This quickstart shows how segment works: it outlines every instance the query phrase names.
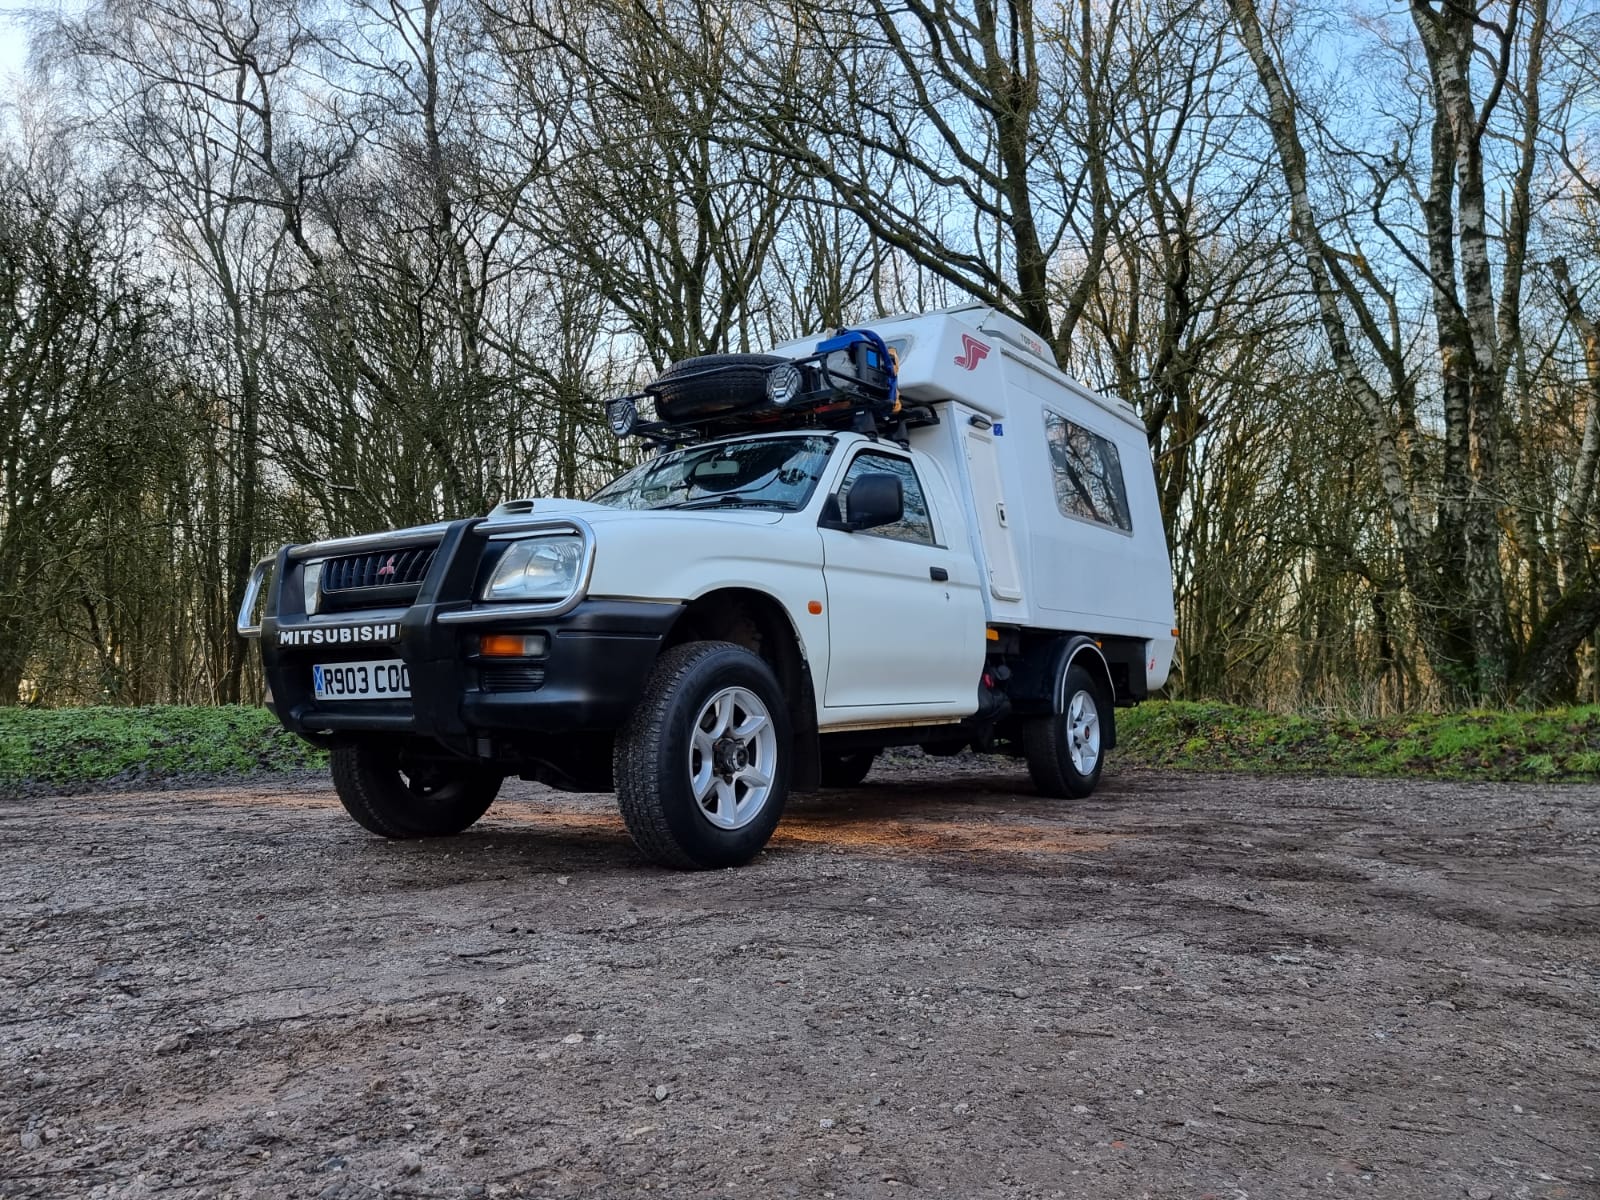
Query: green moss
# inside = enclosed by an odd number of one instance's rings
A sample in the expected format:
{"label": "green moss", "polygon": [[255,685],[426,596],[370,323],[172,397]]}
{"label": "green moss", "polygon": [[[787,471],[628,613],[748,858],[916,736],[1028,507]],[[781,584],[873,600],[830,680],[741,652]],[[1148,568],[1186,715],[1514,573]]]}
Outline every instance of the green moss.
{"label": "green moss", "polygon": [[1579,777],[1591,777],[1600,778],[1600,751],[1581,751],[1564,756],[1564,768],[1567,773]]}
{"label": "green moss", "polygon": [[225,707],[96,708],[49,710],[0,709],[0,790],[30,781],[54,784],[83,783],[129,776],[152,779],[188,775],[239,774],[295,770],[322,765],[323,754],[284,731],[263,708]]}
{"label": "green moss", "polygon": [[1553,779],[1561,775],[1561,769],[1558,764],[1555,756],[1548,754],[1534,754],[1528,756],[1525,762],[1526,769],[1533,778]]}
{"label": "green moss", "polygon": [[1600,780],[1600,705],[1542,712],[1486,711],[1441,715],[1412,714],[1376,720],[1297,714],[1273,714],[1240,707],[1180,702],[1157,702],[1118,712],[1119,761],[1193,769],[1518,780]]}

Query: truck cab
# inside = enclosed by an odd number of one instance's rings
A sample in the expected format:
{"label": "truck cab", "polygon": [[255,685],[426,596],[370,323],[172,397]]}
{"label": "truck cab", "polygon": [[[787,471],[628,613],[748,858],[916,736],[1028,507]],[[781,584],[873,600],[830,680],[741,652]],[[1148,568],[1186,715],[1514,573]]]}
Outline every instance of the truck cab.
{"label": "truck cab", "polygon": [[1127,405],[1095,395],[1065,377],[1026,329],[993,310],[973,307],[899,317],[777,347],[767,355],[716,355],[677,364],[642,392],[611,401],[606,416],[620,437],[643,439],[656,452],[587,499],[512,500],[483,517],[283,548],[255,569],[239,619],[241,633],[260,638],[272,709],[286,728],[330,750],[335,787],[352,818],[382,837],[445,836],[481,818],[508,775],[582,791],[614,791],[632,839],[650,860],[682,869],[737,865],[759,853],[779,821],[788,792],[859,783],[882,748],[914,744],[941,755],[972,747],[1020,757],[1043,794],[1087,796],[1116,742],[1115,712],[1164,683],[1175,643],[1169,566],[1143,428]]}

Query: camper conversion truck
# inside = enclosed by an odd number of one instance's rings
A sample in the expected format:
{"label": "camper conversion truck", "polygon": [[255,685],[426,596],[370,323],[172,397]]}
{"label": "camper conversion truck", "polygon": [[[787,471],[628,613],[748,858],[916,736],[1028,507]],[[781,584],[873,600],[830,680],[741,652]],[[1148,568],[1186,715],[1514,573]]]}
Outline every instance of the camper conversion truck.
{"label": "camper conversion truck", "polygon": [[1048,349],[1016,321],[981,305],[885,319],[752,354],[708,356],[676,364],[640,393],[610,401],[606,417],[619,437],[641,439],[656,452],[586,500],[512,500],[483,517],[282,548],[255,568],[238,619],[241,634],[260,638],[271,708],[286,728],[329,750],[336,789],[349,814],[366,829],[392,839],[458,834],[482,816],[509,775],[579,791],[615,791],[627,828],[643,855],[668,867],[707,868],[746,863],[768,842],[790,791],[859,784],[882,749],[915,744],[936,755],[974,748],[1024,759],[1036,790],[1054,798],[1087,796],[1116,744],[1116,708],[1137,703],[1166,680],[1176,641],[1170,569],[1144,428],[1127,403],[1096,395],[1059,372]]}

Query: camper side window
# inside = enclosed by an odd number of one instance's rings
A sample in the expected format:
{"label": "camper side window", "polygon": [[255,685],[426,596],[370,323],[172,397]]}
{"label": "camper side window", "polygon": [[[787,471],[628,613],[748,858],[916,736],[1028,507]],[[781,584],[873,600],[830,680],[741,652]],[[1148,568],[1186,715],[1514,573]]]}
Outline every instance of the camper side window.
{"label": "camper side window", "polygon": [[934,531],[924,495],[912,464],[908,460],[868,451],[861,454],[852,462],[839,489],[838,496],[844,515],[848,516],[848,494],[856,479],[862,474],[883,472],[897,475],[902,481],[903,515],[901,520],[869,530],[871,534],[912,542],[935,544]]}
{"label": "camper side window", "polygon": [[1048,448],[1053,470],[1056,499],[1061,512],[1066,516],[1085,519],[1131,533],[1132,528],[1119,454],[1113,442],[1047,410],[1045,417]]}

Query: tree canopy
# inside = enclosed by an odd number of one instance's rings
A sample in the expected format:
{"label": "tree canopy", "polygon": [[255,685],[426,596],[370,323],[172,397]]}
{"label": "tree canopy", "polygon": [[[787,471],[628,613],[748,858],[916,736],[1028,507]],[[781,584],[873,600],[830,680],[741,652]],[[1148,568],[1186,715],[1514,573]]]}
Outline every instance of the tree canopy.
{"label": "tree canopy", "polygon": [[230,619],[252,562],[277,543],[480,512],[509,495],[584,494],[627,464],[599,404],[686,356],[748,348],[889,313],[980,299],[1014,314],[1047,341],[1068,370],[1132,403],[1144,420],[1163,501],[1183,633],[1173,690],[1192,697],[1372,710],[1599,698],[1600,472],[1600,16],[1559,0],[1410,0],[1406,7],[1166,0],[871,0],[841,7],[822,0],[96,0],[75,14],[31,23],[31,64],[0,103],[0,703],[231,701],[258,686]]}

